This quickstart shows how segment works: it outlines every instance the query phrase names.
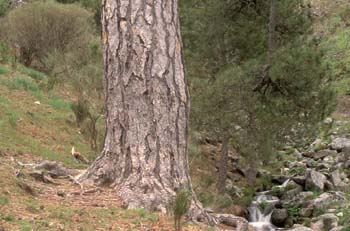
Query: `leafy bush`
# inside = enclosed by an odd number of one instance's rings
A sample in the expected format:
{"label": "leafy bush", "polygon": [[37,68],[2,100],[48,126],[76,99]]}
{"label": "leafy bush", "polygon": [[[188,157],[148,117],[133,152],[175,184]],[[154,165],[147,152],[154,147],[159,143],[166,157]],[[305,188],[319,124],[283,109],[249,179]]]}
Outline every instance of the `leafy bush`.
{"label": "leafy bush", "polygon": [[54,51],[63,52],[72,49],[78,49],[84,42],[89,41],[91,34],[91,25],[90,20],[91,16],[89,12],[75,5],[64,5],[52,2],[34,2],[29,3],[10,12],[5,19],[3,28],[10,44],[16,44],[20,50],[20,61],[29,67],[35,61],[43,65],[43,60],[50,52]]}
{"label": "leafy bush", "polygon": [[293,221],[296,221],[299,215],[299,211],[300,209],[299,205],[293,204],[286,204],[282,206],[286,209],[287,209],[289,217],[293,219]]}
{"label": "leafy bush", "polygon": [[77,102],[73,102],[71,105],[71,108],[76,118],[77,125],[80,126],[80,125],[84,120],[88,118],[90,113],[89,110],[88,102],[85,100],[78,100]]}

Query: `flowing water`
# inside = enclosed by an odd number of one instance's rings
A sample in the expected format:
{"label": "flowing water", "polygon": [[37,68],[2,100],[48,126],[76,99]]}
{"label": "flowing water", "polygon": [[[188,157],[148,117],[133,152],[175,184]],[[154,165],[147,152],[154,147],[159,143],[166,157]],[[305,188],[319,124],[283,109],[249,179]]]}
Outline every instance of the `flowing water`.
{"label": "flowing water", "polygon": [[271,224],[271,217],[275,204],[279,202],[278,198],[270,195],[266,195],[266,192],[261,192],[255,199],[252,203],[250,207],[248,208],[250,216],[249,219],[249,224],[253,226],[256,231],[274,231],[275,227]]}

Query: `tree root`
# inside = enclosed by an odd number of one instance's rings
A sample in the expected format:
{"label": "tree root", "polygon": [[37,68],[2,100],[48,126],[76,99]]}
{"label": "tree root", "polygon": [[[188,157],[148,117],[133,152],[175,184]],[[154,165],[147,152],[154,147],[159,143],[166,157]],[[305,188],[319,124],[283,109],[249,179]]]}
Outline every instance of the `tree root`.
{"label": "tree root", "polygon": [[231,214],[220,214],[210,213],[203,208],[202,207],[200,203],[195,200],[191,202],[191,206],[186,216],[187,219],[199,224],[201,223],[205,223],[211,226],[217,227],[221,224],[223,224],[227,226],[234,227],[236,231],[248,231],[249,229],[249,225],[247,220],[241,217],[235,216]]}

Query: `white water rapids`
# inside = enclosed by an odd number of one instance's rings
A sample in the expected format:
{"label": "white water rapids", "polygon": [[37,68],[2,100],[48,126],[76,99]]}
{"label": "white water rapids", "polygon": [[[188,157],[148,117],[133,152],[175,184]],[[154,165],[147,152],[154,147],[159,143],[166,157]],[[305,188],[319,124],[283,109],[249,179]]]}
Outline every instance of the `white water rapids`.
{"label": "white water rapids", "polygon": [[[250,214],[249,219],[249,224],[254,227],[255,231],[274,231],[275,227],[271,224],[271,217],[275,204],[279,202],[279,198],[269,195],[266,194],[269,192],[262,192],[257,195],[257,196],[248,209]],[[289,180],[288,180],[278,187],[286,187],[286,186],[289,182]]]}

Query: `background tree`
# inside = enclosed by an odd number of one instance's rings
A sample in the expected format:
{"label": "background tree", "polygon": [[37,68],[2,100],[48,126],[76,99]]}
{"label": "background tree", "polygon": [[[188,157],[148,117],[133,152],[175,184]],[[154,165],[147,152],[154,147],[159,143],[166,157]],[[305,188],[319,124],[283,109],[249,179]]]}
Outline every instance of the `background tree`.
{"label": "background tree", "polygon": [[[310,26],[311,20],[308,7],[301,1],[245,1],[235,0],[227,1],[196,0],[183,3],[183,14],[185,46],[191,48],[186,50],[186,56],[190,78],[193,110],[192,121],[201,129],[220,140],[224,140],[228,133],[232,138],[232,142],[241,155],[252,161],[248,161],[246,174],[251,185],[255,180],[258,161],[266,161],[276,148],[299,137],[307,138],[313,136],[317,130],[317,124],[331,111],[334,104],[332,100],[332,92],[329,85],[329,76],[321,61],[322,53],[315,44],[309,41]],[[221,161],[221,167],[219,183],[219,191],[223,192],[225,161]],[[221,160],[226,160],[224,151]]]}

